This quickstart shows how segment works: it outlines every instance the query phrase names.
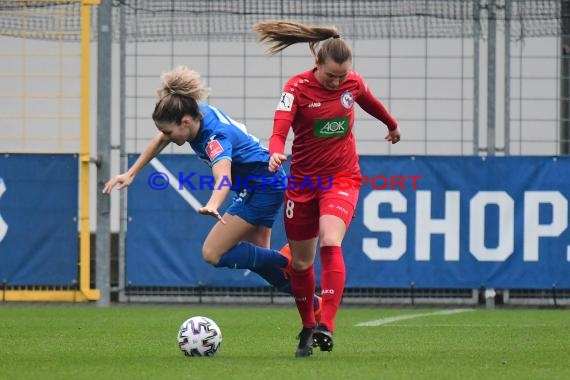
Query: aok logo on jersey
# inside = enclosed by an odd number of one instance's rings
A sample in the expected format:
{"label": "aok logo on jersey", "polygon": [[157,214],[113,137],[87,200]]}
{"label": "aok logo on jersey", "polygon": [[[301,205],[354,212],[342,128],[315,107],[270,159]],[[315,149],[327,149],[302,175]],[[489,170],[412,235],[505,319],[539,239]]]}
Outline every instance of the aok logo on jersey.
{"label": "aok logo on jersey", "polygon": [[341,118],[323,119],[315,120],[313,134],[317,137],[329,138],[332,137],[341,137],[347,134],[349,129],[349,117],[343,117]]}

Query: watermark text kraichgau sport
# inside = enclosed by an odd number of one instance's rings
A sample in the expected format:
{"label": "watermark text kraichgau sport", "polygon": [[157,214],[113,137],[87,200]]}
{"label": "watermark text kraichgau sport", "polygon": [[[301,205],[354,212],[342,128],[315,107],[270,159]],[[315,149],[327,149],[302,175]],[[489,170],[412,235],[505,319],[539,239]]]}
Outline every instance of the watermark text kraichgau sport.
{"label": "watermark text kraichgau sport", "polygon": [[[417,190],[418,179],[422,179],[422,175],[362,175],[356,176],[349,173],[340,173],[333,175],[311,177],[307,176],[286,176],[282,177],[249,175],[243,177],[237,176],[233,177],[233,181],[227,176],[222,177],[220,183],[216,185],[216,179],[211,175],[199,175],[195,172],[186,173],[177,172],[178,190],[220,190],[224,188],[244,188],[249,190],[266,189],[307,190],[326,190],[332,188],[334,183],[336,189],[344,189],[359,188],[363,186],[370,186],[375,190]],[[164,172],[152,172],[148,178],[148,185],[155,190],[165,190],[170,184],[170,177]]]}

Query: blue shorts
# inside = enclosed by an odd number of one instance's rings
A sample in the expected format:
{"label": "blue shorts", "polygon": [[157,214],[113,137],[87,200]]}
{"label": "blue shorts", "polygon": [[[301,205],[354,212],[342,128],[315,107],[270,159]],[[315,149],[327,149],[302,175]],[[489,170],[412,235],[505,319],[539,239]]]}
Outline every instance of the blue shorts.
{"label": "blue shorts", "polygon": [[263,226],[271,229],[280,208],[283,203],[285,189],[280,189],[272,186],[270,187],[263,187],[251,190],[246,188],[242,190],[234,196],[233,201],[231,205],[226,212],[232,215],[238,216],[247,222],[255,226]]}

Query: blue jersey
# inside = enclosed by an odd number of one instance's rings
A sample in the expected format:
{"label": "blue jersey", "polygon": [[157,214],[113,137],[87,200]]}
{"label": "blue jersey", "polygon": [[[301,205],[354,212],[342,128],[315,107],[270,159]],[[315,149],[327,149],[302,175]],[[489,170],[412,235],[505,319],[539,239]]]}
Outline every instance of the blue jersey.
{"label": "blue jersey", "polygon": [[269,150],[261,145],[258,139],[247,132],[245,125],[234,120],[217,108],[204,103],[198,103],[203,118],[201,124],[200,131],[194,140],[189,142],[192,148],[200,159],[207,163],[210,167],[222,159],[227,159],[231,160],[232,189],[238,191],[248,186],[254,186],[263,182],[267,183],[267,179],[277,176],[281,178],[285,176],[284,171],[280,170],[275,173],[268,172]]}

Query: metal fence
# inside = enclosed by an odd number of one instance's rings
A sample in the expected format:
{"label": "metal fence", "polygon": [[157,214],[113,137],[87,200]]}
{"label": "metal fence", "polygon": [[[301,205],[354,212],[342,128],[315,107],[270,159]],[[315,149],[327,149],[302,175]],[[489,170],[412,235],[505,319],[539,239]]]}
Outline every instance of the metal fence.
{"label": "metal fence", "polygon": [[[111,27],[115,57],[112,90],[118,101],[112,103],[113,124],[109,141],[114,148],[109,164],[113,173],[125,170],[127,154],[140,152],[156,131],[150,119],[161,72],[183,63],[199,71],[212,90],[208,101],[246,124],[250,132],[266,143],[271,133],[273,113],[282,86],[289,76],[312,66],[312,59],[307,46],[293,46],[279,56],[268,58],[251,29],[253,22],[270,19],[291,19],[313,24],[335,24],[353,49],[355,69],[362,74],[373,91],[399,121],[405,143],[393,146],[383,142],[384,128],[361,112],[357,114],[356,127],[357,147],[360,154],[401,155],[562,155],[570,153],[568,41],[568,20],[570,2],[566,0],[390,0],[378,1],[294,0],[185,1],[179,0],[121,0],[112,2],[113,8],[106,23]],[[68,32],[78,28],[78,20],[59,11],[70,2],[44,1],[34,6],[52,10],[53,14],[32,18],[30,3],[8,0],[0,5],[0,39],[10,44],[58,44],[64,46],[78,38]],[[121,206],[112,210],[111,230],[120,232],[118,266],[124,265],[124,237],[126,222],[126,203],[122,198]],[[1,124],[0,145],[4,151],[12,149],[15,139],[6,136],[19,126],[17,121]],[[41,132],[19,133],[17,142],[33,152],[33,142]],[[116,287],[122,300],[130,297],[119,269]],[[66,145],[65,139],[59,137],[54,143],[39,145],[52,151]],[[144,297],[158,292],[131,289],[133,296]],[[64,31],[58,35],[47,33],[56,24]],[[188,153],[185,148],[169,147],[169,153]],[[472,293],[466,291],[467,302],[478,302]],[[28,117],[21,120],[23,131],[28,130]],[[0,78],[5,85],[11,80],[7,74]],[[4,90],[4,98],[10,98],[13,92]],[[99,78],[98,83],[108,82],[110,78]],[[506,300],[516,299],[512,291]],[[100,29],[91,38],[99,38]],[[60,87],[68,84],[60,80]]]}

